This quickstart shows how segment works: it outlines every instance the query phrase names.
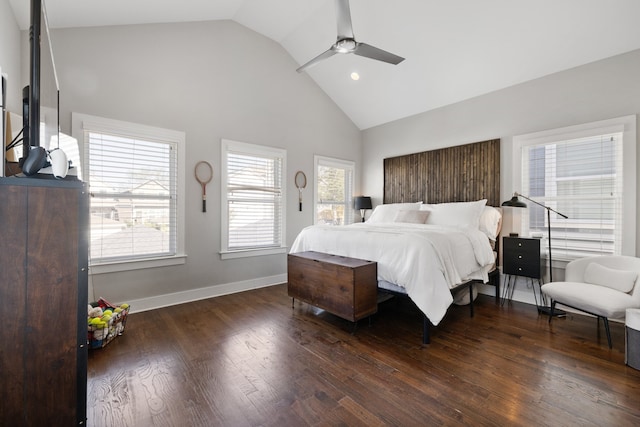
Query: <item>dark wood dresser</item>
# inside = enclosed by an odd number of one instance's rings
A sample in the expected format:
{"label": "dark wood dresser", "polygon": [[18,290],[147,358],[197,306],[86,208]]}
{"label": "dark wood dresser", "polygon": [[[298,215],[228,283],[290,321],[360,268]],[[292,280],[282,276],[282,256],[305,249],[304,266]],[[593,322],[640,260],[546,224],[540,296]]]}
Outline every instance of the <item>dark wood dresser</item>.
{"label": "dark wood dresser", "polygon": [[87,331],[88,208],[88,194],[82,182],[47,179],[10,177],[0,179],[0,370],[2,377],[0,392],[0,426],[86,425]]}
{"label": "dark wood dresser", "polygon": [[288,293],[292,298],[297,299],[318,307],[347,320],[354,322],[377,312],[377,263],[369,261],[309,251],[292,254],[288,254]]}

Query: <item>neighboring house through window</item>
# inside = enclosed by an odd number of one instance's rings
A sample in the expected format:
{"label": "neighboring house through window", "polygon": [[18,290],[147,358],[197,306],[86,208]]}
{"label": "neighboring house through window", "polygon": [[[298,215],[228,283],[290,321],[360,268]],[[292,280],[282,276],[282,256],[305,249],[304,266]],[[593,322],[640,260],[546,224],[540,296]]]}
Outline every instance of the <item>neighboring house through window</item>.
{"label": "neighboring house through window", "polygon": [[284,245],[285,227],[285,207],[286,184],[284,177],[286,169],[286,150],[282,149],[227,140],[222,140],[222,163],[221,184],[222,206],[221,219],[221,255],[222,259],[271,254],[287,252]]}
{"label": "neighboring house through window", "polygon": [[[567,261],[585,256],[615,254],[635,255],[636,156],[635,115],[590,124],[514,137],[514,161],[516,182],[520,183],[522,189],[521,193],[568,216],[567,220],[551,212],[551,235],[553,258]],[[532,203],[528,203],[530,233],[547,239],[547,210]],[[541,247],[547,248],[546,241]]]}
{"label": "neighboring house through window", "polygon": [[354,219],[353,198],[353,185],[355,164],[351,161],[342,160],[319,156],[314,156],[315,170],[315,185],[314,200],[315,214],[314,223],[319,224],[344,225],[353,223]]}
{"label": "neighboring house through window", "polygon": [[110,271],[182,263],[184,248],[184,207],[182,202],[184,174],[181,170],[185,138],[183,132],[169,130],[74,113],[72,117],[74,132],[83,149],[82,171],[84,180],[89,183],[90,199],[90,261],[93,269],[108,265],[105,271]]}

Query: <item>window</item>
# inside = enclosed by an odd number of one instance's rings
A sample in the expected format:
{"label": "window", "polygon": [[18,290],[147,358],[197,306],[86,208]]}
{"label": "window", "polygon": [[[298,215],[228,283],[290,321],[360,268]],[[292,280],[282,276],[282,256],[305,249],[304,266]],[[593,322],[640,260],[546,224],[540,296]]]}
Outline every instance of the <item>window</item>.
{"label": "window", "polygon": [[345,225],[353,223],[354,219],[354,212],[352,203],[354,168],[354,162],[318,156],[315,156],[315,192],[314,196],[315,216],[315,224]]}
{"label": "window", "polygon": [[172,258],[177,259],[182,257],[183,247],[183,204],[179,202],[184,180],[179,161],[182,157],[185,133],[73,113],[74,134],[83,146],[83,179],[89,184],[90,198],[90,258],[93,272],[98,265],[121,264],[104,271],[110,271],[180,263],[185,261],[166,261]]}
{"label": "window", "polygon": [[[567,261],[585,256],[615,254],[635,254],[635,116],[623,118],[523,136],[514,138],[515,155],[520,155],[521,168],[519,178],[523,194],[567,216],[566,220],[552,211],[550,218],[553,258]],[[530,233],[546,239],[548,227],[547,209],[528,202]]]}
{"label": "window", "polygon": [[286,150],[226,140],[222,140],[222,215],[222,242],[221,255],[223,259],[245,256],[263,255],[286,252],[284,245],[285,229],[284,231],[285,217],[284,209],[286,192],[284,174],[286,167]]}

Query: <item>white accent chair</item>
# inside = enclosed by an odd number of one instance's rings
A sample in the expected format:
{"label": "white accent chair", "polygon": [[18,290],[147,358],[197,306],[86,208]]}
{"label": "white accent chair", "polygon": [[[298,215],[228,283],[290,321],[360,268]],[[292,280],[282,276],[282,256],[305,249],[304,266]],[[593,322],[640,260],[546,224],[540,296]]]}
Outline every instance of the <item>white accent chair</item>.
{"label": "white accent chair", "polygon": [[553,282],[542,285],[541,289],[544,294],[551,298],[550,323],[553,317],[556,303],[588,313],[603,319],[609,348],[612,347],[608,318],[623,319],[627,308],[640,308],[640,285],[636,285],[640,270],[640,257],[610,255],[581,258],[567,264],[565,272],[565,282]]}

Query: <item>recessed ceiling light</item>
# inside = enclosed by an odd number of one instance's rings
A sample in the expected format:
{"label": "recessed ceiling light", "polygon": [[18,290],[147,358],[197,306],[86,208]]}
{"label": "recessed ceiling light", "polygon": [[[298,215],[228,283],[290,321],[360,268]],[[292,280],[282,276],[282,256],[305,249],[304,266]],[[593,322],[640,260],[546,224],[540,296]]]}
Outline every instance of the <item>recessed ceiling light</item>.
{"label": "recessed ceiling light", "polygon": [[350,76],[352,80],[356,81],[359,80],[360,77],[358,73],[356,72],[352,72]]}

